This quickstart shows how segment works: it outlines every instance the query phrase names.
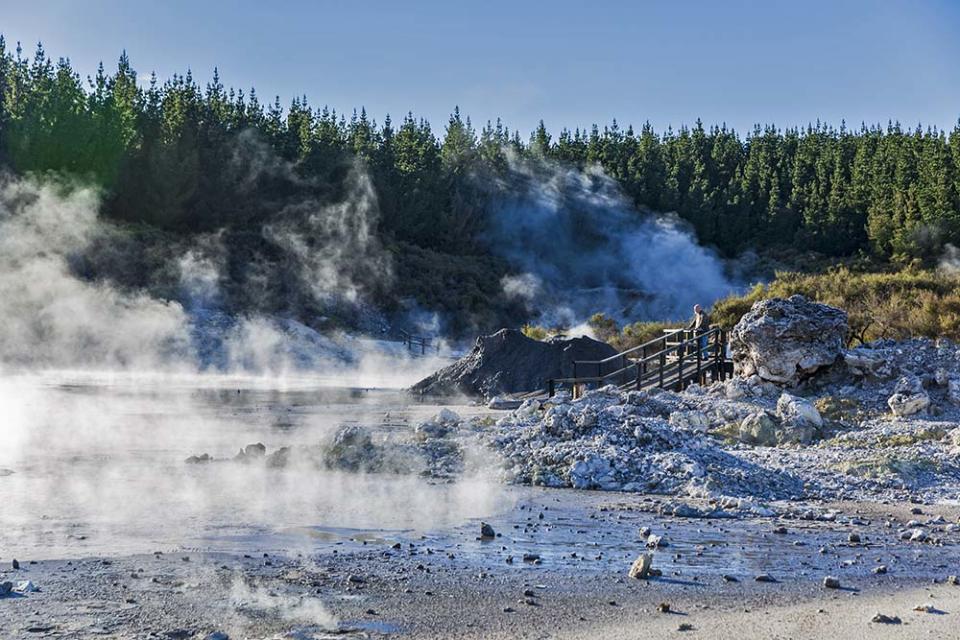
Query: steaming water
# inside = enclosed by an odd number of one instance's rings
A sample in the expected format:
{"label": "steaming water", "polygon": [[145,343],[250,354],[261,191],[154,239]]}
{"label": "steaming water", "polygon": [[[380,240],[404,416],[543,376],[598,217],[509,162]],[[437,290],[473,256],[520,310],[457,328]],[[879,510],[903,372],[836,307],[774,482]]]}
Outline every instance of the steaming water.
{"label": "steaming water", "polygon": [[[510,506],[505,493],[494,481],[471,477],[452,484],[432,483],[418,477],[319,472],[313,469],[267,469],[263,465],[220,462],[202,465],[184,464],[187,456],[202,453],[229,460],[243,445],[261,441],[271,451],[282,446],[311,445],[326,439],[341,425],[357,421],[386,431],[406,429],[438,408],[412,404],[400,391],[330,387],[330,380],[307,377],[277,381],[240,377],[117,375],[63,372],[0,378],[0,404],[3,408],[3,438],[0,460],[0,499],[4,515],[0,535],[0,549],[34,559],[130,553],[185,547],[235,551],[290,543],[290,532],[307,528],[375,536],[384,531],[424,531],[481,517]],[[294,536],[303,546],[315,543],[307,536]]]}

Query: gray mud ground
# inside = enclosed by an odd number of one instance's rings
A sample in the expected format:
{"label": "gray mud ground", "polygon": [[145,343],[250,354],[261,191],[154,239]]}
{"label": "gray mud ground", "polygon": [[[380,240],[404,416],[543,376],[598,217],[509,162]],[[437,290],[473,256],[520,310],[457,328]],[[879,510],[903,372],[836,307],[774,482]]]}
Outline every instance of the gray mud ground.
{"label": "gray mud ground", "polygon": [[[960,573],[960,538],[943,537],[939,545],[901,541],[895,531],[909,519],[940,516],[956,522],[958,508],[924,506],[922,515],[909,513],[917,505],[831,505],[853,523],[796,520],[787,518],[695,519],[664,517],[648,512],[657,497],[517,487],[517,506],[489,520],[500,535],[491,541],[478,540],[479,522],[421,535],[402,531],[307,528],[285,532],[259,547],[256,539],[236,539],[237,553],[168,548],[154,554],[31,562],[21,557],[21,570],[10,570],[10,557],[3,558],[2,580],[30,580],[42,590],[0,600],[0,637],[202,638],[217,630],[235,638],[407,637],[411,638],[692,637],[837,637],[827,631],[848,627],[850,637],[959,637],[960,587],[947,583],[948,576]],[[644,526],[665,537],[669,546],[656,550],[654,564],[664,575],[648,580],[628,579],[628,566],[644,546],[637,533]],[[899,626],[869,622],[877,611],[901,618]],[[827,590],[820,584],[827,574],[840,578],[841,590]],[[913,606],[932,603],[938,612],[914,612]],[[769,574],[776,582],[755,582],[760,573]],[[538,554],[539,563],[522,560],[524,554]],[[670,613],[657,612],[659,603],[669,603]],[[888,568],[884,576],[872,573],[881,564]],[[851,532],[860,536],[861,543],[849,543]],[[305,554],[303,538],[311,541]]]}

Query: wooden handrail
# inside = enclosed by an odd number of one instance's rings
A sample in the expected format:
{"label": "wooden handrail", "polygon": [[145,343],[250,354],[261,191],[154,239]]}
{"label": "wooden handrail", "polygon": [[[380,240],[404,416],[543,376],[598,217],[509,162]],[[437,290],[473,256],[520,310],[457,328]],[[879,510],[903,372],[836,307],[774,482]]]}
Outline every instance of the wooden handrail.
{"label": "wooden handrail", "polygon": [[[698,335],[694,334],[671,344],[668,339],[688,330],[676,330],[602,360],[573,362],[573,377],[548,380],[548,395],[553,396],[557,383],[567,383],[575,385],[591,383],[602,384],[608,380],[624,376],[635,369],[633,381],[638,389],[655,384],[660,387],[677,385],[681,390],[689,379],[703,379],[712,372],[714,380],[723,378],[727,374],[726,345],[725,332],[718,327],[713,327]],[[620,360],[621,366],[611,372],[603,373],[603,364]],[[586,376],[577,375],[584,365],[596,368],[597,375]],[[693,361],[683,362],[690,348],[695,349]],[[631,359],[627,356],[641,351],[643,357]],[[667,357],[671,354],[677,354],[675,362],[668,363]],[[658,349],[652,353],[646,353],[652,346]],[[700,344],[707,342],[705,349]],[[657,366],[647,366],[654,362]]]}

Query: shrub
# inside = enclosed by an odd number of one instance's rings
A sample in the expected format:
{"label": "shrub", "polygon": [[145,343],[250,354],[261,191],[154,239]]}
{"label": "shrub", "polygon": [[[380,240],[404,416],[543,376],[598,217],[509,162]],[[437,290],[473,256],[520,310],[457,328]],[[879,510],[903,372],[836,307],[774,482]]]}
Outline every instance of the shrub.
{"label": "shrub", "polygon": [[713,307],[712,322],[729,329],[759,300],[801,294],[811,299],[844,309],[849,317],[851,342],[865,342],[879,338],[902,339],[915,336],[960,338],[960,277],[931,270],[920,270],[912,267],[898,272],[860,273],[841,267],[818,274],[781,272],[768,284],[755,286],[745,294],[721,299]]}

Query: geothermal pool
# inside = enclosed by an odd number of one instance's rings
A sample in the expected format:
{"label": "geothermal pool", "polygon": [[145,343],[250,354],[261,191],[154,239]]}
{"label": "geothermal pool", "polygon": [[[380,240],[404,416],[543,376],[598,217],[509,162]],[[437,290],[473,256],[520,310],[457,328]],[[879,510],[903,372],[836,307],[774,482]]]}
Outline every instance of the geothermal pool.
{"label": "geothermal pool", "polygon": [[[312,445],[327,439],[343,424],[364,424],[383,434],[411,429],[417,420],[435,414],[439,407],[415,403],[399,390],[334,387],[335,380],[314,377],[286,378],[280,381],[249,377],[174,375],[159,376],[57,372],[0,378],[0,406],[4,407],[0,453],[0,498],[4,515],[0,535],[0,549],[34,559],[141,553],[166,548],[198,548],[215,551],[310,548],[330,537],[316,532],[339,532],[345,536],[383,535],[385,531],[419,532],[443,528],[508,509],[513,501],[492,474],[472,473],[453,483],[436,482],[416,476],[330,472],[294,468],[276,469],[228,462],[242,446],[260,441],[271,451],[283,446]],[[225,461],[199,465],[185,464],[186,457],[203,452]]]}

